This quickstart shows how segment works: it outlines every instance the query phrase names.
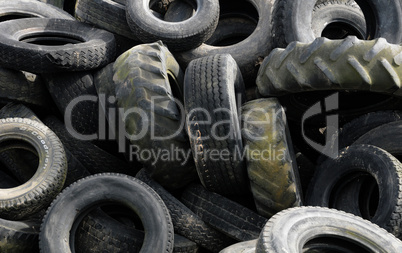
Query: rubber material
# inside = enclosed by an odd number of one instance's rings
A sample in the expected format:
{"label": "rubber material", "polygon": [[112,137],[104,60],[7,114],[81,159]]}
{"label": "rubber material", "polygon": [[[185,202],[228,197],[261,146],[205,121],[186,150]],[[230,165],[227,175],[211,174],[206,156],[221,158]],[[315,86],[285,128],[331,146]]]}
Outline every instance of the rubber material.
{"label": "rubber material", "polygon": [[[88,70],[103,66],[114,60],[115,54],[115,42],[113,34],[106,31],[93,28],[90,26],[76,21],[59,19],[37,18],[28,18],[22,19],[12,20],[0,23],[0,65],[19,70],[23,70],[34,73],[46,73],[59,71],[77,71]],[[45,45],[50,42],[54,43],[68,43],[64,45],[52,46]]]}

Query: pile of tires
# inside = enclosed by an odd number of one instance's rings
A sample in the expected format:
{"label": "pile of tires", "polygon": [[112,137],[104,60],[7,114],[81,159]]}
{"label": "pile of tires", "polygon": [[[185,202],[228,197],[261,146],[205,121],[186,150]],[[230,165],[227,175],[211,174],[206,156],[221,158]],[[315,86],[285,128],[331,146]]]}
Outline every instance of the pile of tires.
{"label": "pile of tires", "polygon": [[400,1],[364,0],[124,0],[0,0],[0,252],[91,252],[263,253],[284,252],[402,252],[402,99],[402,5]]}

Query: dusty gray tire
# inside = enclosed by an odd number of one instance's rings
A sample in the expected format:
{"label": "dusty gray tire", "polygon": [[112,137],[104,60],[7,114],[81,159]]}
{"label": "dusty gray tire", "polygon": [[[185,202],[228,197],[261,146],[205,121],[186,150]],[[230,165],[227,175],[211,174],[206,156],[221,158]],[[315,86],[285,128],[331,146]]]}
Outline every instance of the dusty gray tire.
{"label": "dusty gray tire", "polygon": [[[369,178],[373,179],[373,184],[378,185],[378,201],[376,209],[369,215],[367,211],[363,218],[367,219],[388,231],[398,237],[401,235],[402,215],[402,164],[394,157],[384,150],[370,145],[352,145],[342,150],[336,159],[329,158],[317,168],[314,176],[312,179],[306,194],[306,205],[319,206],[334,208],[343,206],[335,206],[339,192],[345,191],[348,182],[359,180],[363,181]],[[370,202],[370,195],[366,192],[362,192],[363,195],[357,198],[351,203],[346,203],[343,205],[355,206],[360,207],[360,203]],[[366,211],[364,206],[361,206],[361,212]],[[348,194],[355,194],[351,190]]]}
{"label": "dusty gray tire", "polygon": [[[186,116],[186,128],[189,136],[192,151],[198,174],[202,184],[209,190],[224,195],[245,194],[248,190],[248,185],[245,164],[243,157],[243,144],[241,138],[240,121],[238,117],[238,107],[244,102],[244,83],[239,69],[234,59],[228,54],[203,57],[191,62],[186,70],[184,86],[184,101]],[[224,159],[215,160],[210,154],[223,151],[231,155],[223,155]]]}
{"label": "dusty gray tire", "polygon": [[39,164],[36,172],[33,177],[23,184],[15,188],[3,189],[0,192],[0,217],[10,219],[22,219],[39,211],[48,206],[53,199],[61,190],[65,181],[67,170],[67,164],[65,152],[62,143],[54,133],[47,127],[41,123],[33,121],[29,119],[15,118],[7,118],[0,121],[1,142],[11,144],[29,144],[35,149],[39,159]]}
{"label": "dusty gray tire", "polygon": [[[116,97],[118,107],[127,110],[136,108],[141,112],[129,114],[122,123],[125,127],[126,133],[131,136],[129,139],[132,145],[135,157],[138,161],[143,163],[150,172],[152,177],[165,186],[171,188],[180,188],[197,178],[196,173],[192,160],[180,154],[176,159],[170,151],[176,149],[188,153],[190,149],[184,130],[184,117],[181,106],[183,83],[183,73],[173,56],[165,46],[160,41],[155,43],[136,46],[119,57],[113,66]],[[152,150],[156,153],[160,151],[169,153],[173,158],[168,160],[157,157],[146,158],[143,154]]]}
{"label": "dusty gray tire", "polygon": [[159,196],[148,186],[139,180],[131,177],[119,174],[107,174],[109,173],[90,176],[84,179],[78,181],[67,188],[56,198],[48,209],[41,226],[40,239],[39,245],[42,253],[50,252],[48,253],[59,252],[63,253],[73,251],[74,247],[74,238],[77,228],[77,226],[89,211],[103,203],[110,203],[110,201],[124,205],[133,210],[140,218],[145,230],[145,239],[141,248],[143,252],[172,252],[173,248],[173,227],[169,213],[165,205]]}
{"label": "dusty gray tire", "polygon": [[[113,34],[106,31],[94,28],[86,24],[77,21],[62,19],[38,18],[27,18],[12,20],[0,23],[0,65],[17,70],[22,70],[34,73],[44,73],[66,71],[78,71],[94,69],[105,65],[114,60],[115,54],[115,40]],[[56,43],[56,45],[48,46],[52,43]],[[33,28],[36,32],[32,33]]]}
{"label": "dusty gray tire", "polygon": [[248,177],[250,181],[251,188],[258,213],[268,218],[282,210],[288,208],[302,205],[302,192],[298,169],[284,109],[274,97],[270,99],[259,99],[250,101],[242,106],[242,136],[244,141],[246,153]]}
{"label": "dusty gray tire", "polygon": [[[194,49],[182,52],[174,53],[179,63],[184,67],[188,66],[191,61],[198,58],[220,54],[230,54],[236,61],[245,80],[253,85],[262,59],[269,54],[272,49],[271,44],[271,27],[272,1],[260,0],[246,0],[256,8],[259,16],[258,25],[251,35],[244,40],[236,44],[224,47],[213,46],[205,44],[205,43]],[[230,2],[231,6],[234,2]]]}
{"label": "dusty gray tire", "polygon": [[195,0],[197,9],[194,15],[185,21],[177,22],[167,22],[154,16],[149,9],[149,4],[150,0],[127,0],[126,7],[126,16],[128,24],[135,36],[145,43],[151,43],[160,40],[167,44],[170,50],[175,51],[183,51],[192,49],[197,47],[200,45],[210,37],[218,24],[219,14],[219,0]]}
{"label": "dusty gray tire", "polygon": [[[299,253],[303,252],[302,249],[334,250],[333,252],[402,252],[402,242],[387,232],[376,225],[359,217],[337,210],[319,207],[297,207],[282,211],[271,218],[265,226],[261,233],[257,243],[256,253],[281,253],[286,252]],[[325,243],[320,244],[321,237]],[[335,237],[338,240],[330,240]]]}
{"label": "dusty gray tire", "polygon": [[[297,41],[308,43],[312,42],[316,37],[313,30],[315,26],[321,22],[320,20],[315,21],[313,10],[318,0],[280,0],[275,2],[273,14],[272,35],[272,39],[274,46],[284,48],[290,43]],[[386,39],[391,43],[400,43],[402,39],[402,25],[400,22],[402,15],[401,2],[393,0],[388,2],[380,0],[356,0],[364,15],[367,29],[365,39],[382,38]],[[326,15],[326,19],[332,16],[336,20],[336,15],[340,18],[346,15],[347,22],[351,23],[354,22],[350,14],[346,14],[351,10],[346,10],[340,11],[339,7],[334,7],[336,8]],[[346,21],[338,20],[342,23]],[[341,13],[335,13],[339,11]]]}
{"label": "dusty gray tire", "polygon": [[402,46],[388,43],[384,38],[368,41],[358,40],[354,35],[342,40],[329,40],[325,38],[318,38],[311,43],[292,42],[286,49],[275,49],[264,60],[258,74],[257,83],[259,93],[264,96],[274,96],[313,90],[354,90],[378,92],[398,96],[402,95],[401,85],[402,61]]}
{"label": "dusty gray tire", "polygon": [[42,3],[44,1],[22,0],[16,0],[12,1],[0,1],[0,16],[2,17],[2,21],[18,18],[25,17],[52,18],[63,19],[74,20],[73,16],[63,10],[63,8],[57,8],[50,4]]}

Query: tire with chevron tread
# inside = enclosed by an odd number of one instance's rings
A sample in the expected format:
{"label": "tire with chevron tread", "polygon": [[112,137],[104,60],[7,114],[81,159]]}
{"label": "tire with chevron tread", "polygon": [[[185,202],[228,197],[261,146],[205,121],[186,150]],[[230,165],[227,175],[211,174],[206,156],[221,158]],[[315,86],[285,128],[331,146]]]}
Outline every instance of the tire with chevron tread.
{"label": "tire with chevron tread", "polygon": [[[304,43],[309,43],[313,41],[319,33],[318,31],[314,32],[313,28],[322,21],[318,20],[314,21],[314,10],[319,11],[318,7],[329,3],[323,3],[316,5],[317,0],[280,0],[275,2],[273,11],[272,36],[272,42],[275,48],[284,48],[294,41],[298,41]],[[394,0],[385,2],[382,0],[357,0],[355,1],[363,12],[367,27],[364,39],[385,38],[391,43],[399,44],[402,40],[402,24],[398,21],[402,20],[402,6],[400,1]],[[361,16],[360,12],[356,12],[347,7],[343,3],[342,10],[336,7],[324,18],[326,19],[332,16],[335,22],[353,24],[356,28],[361,22]],[[352,19],[352,15],[355,17],[360,16],[357,21]],[[338,1],[329,1],[333,3],[338,3]],[[353,14],[349,13],[351,10]],[[341,13],[336,13],[338,11]]]}
{"label": "tire with chevron tread", "polygon": [[376,200],[370,198],[369,191],[361,192],[360,196],[354,199],[354,203],[346,203],[350,206],[355,206],[360,207],[363,217],[378,225],[398,237],[401,236],[402,212],[402,165],[396,158],[386,151],[375,146],[354,144],[341,150],[339,154],[335,159],[329,158],[317,168],[308,188],[306,195],[306,205],[335,208],[337,193],[344,191],[345,187],[350,181],[373,179],[372,182],[378,186],[378,205],[370,210],[361,203],[368,203]]}
{"label": "tire with chevron tread", "polygon": [[156,18],[149,10],[149,0],[127,0],[126,7],[126,16],[129,27],[138,38],[145,43],[149,43],[161,40],[166,43],[169,49],[173,51],[186,51],[197,47],[200,45],[210,37],[218,24],[219,14],[219,0],[194,0],[197,6],[197,10],[191,18],[181,22],[169,22]]}
{"label": "tire with chevron tread", "polygon": [[142,169],[135,177],[139,179],[148,185],[156,191],[165,203],[170,213],[175,231],[179,234],[193,241],[202,247],[214,252],[218,252],[224,248],[234,243],[234,240],[212,228],[203,221],[194,213],[177,199],[156,182],[150,178],[150,176],[146,170]]}
{"label": "tire with chevron tread", "polygon": [[[248,176],[250,180],[251,189],[258,212],[265,217],[269,217],[282,210],[288,208],[302,205],[302,190],[296,160],[284,110],[276,98],[263,99],[251,100],[242,106],[242,134],[246,150]],[[264,150],[269,152],[264,155]]]}
{"label": "tire with chevron tread", "polygon": [[39,159],[39,163],[36,173],[25,183],[15,188],[1,189],[0,194],[0,217],[10,219],[23,219],[37,212],[46,207],[61,190],[65,181],[67,170],[67,164],[65,152],[62,144],[58,137],[47,127],[44,124],[27,119],[19,118],[0,119],[1,141],[7,150],[6,142],[9,146],[18,145],[30,145],[35,148]]}
{"label": "tire with chevron tread", "polygon": [[[248,192],[248,185],[244,160],[242,156],[243,148],[240,125],[238,114],[238,108],[245,99],[244,83],[238,66],[233,57],[228,54],[222,54],[200,58],[192,61],[186,71],[184,85],[184,105],[187,118],[186,127],[190,140],[192,151],[198,174],[202,184],[209,190],[223,195],[244,194]],[[212,154],[217,152],[226,152],[225,159],[214,159]]]}
{"label": "tire with chevron tread", "polygon": [[402,96],[401,84],[402,62],[402,46],[389,43],[383,38],[368,41],[360,40],[354,36],[350,36],[343,40],[329,40],[325,38],[317,38],[311,43],[292,42],[286,49],[275,49],[264,60],[258,74],[257,83],[259,93],[264,96],[276,96],[312,90],[352,90],[376,92],[397,96]]}
{"label": "tire with chevron tread", "polygon": [[[126,133],[130,135],[131,144],[135,145],[137,154],[143,151],[163,152],[168,151],[172,157],[171,150],[176,149],[188,153],[190,149],[184,130],[184,115],[180,109],[182,97],[183,83],[183,73],[173,56],[165,46],[160,41],[155,43],[139,45],[121,55],[114,64],[113,69],[114,73],[113,80],[115,84],[116,98],[118,107],[127,110],[136,108],[142,113],[132,113],[127,116],[124,123]],[[141,155],[136,156],[139,162],[143,163],[154,179],[169,188],[179,188],[185,186],[197,177],[195,168],[191,158],[187,160],[181,153],[178,158],[170,159],[158,159],[161,157],[152,157],[152,159],[142,159]]]}
{"label": "tire with chevron tread", "polygon": [[12,19],[25,17],[50,18],[74,20],[73,16],[63,10],[63,8],[57,8],[51,4],[43,3],[43,1],[19,0],[15,0],[10,2],[4,1],[0,1],[0,16],[2,17],[2,21],[10,20]]}
{"label": "tire with chevron tread", "polygon": [[184,204],[205,222],[217,230],[238,241],[244,241],[257,239],[261,230],[267,221],[268,220],[247,208],[218,194],[208,191],[201,185],[190,185],[182,193],[181,199]]}
{"label": "tire with chevron tread", "polygon": [[331,252],[361,252],[365,251],[374,252],[398,252],[402,251],[402,243],[391,234],[374,224],[357,216],[337,210],[321,207],[307,207],[309,206],[287,209],[277,214],[270,219],[262,230],[257,243],[256,253],[264,253],[301,252],[301,249],[312,252],[318,249]]}
{"label": "tire with chevron tread", "polygon": [[[66,71],[78,71],[94,69],[105,65],[114,60],[115,54],[115,40],[113,34],[106,31],[94,28],[86,24],[77,21],[60,19],[38,18],[26,18],[7,21],[0,23],[0,65],[14,69],[27,71],[33,73],[44,73]],[[29,32],[33,30],[37,31],[33,35]],[[50,46],[52,43],[57,45]]]}
{"label": "tire with chevron tread", "polygon": [[90,176],[80,180],[68,187],[56,198],[48,209],[42,223],[39,241],[39,245],[41,252],[68,252],[74,248],[74,239],[77,228],[74,224],[78,225],[88,212],[106,203],[114,202],[126,206],[138,215],[143,225],[146,236],[140,251],[147,252],[164,252],[169,253],[173,251],[174,237],[173,225],[168,210],[162,200],[154,190],[140,180],[125,175],[108,173]]}

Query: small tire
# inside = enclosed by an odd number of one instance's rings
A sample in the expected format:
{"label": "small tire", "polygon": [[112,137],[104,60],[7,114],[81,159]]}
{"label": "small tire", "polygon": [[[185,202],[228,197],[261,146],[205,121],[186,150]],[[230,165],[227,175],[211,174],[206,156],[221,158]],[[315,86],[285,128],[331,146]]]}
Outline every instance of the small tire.
{"label": "small tire", "polygon": [[[268,218],[282,210],[288,208],[302,205],[302,192],[298,169],[284,109],[274,97],[269,99],[259,99],[250,101],[242,106],[242,135],[245,145],[247,164],[248,177],[250,181],[251,188],[258,213]],[[266,150],[269,156],[263,154]]]}
{"label": "small tire", "polygon": [[[297,207],[282,211],[271,218],[265,226],[261,233],[257,243],[256,253],[281,253],[286,252],[299,253],[303,252],[302,249],[314,249],[314,243],[319,250],[335,250],[333,252],[402,252],[402,242],[376,225],[359,217],[337,210],[319,207]],[[325,243],[320,244],[321,237]],[[336,240],[330,240],[335,237]]]}
{"label": "small tire", "polygon": [[[193,61],[189,65],[185,73],[184,90],[184,101],[186,117],[186,127],[190,140],[191,147],[198,174],[202,184],[209,190],[223,195],[240,194],[245,194],[248,190],[248,186],[245,163],[242,156],[243,146],[237,106],[243,103],[245,96],[243,80],[239,69],[234,59],[229,54],[204,57]],[[208,152],[223,151],[230,154],[226,159],[215,160]]]}
{"label": "small tire", "polygon": [[[106,31],[93,28],[86,24],[71,20],[40,18],[27,18],[23,19],[12,20],[0,23],[0,65],[14,69],[22,70],[34,73],[44,73],[66,71],[77,71],[88,70],[103,66],[114,60],[115,54],[115,42],[113,34]],[[56,42],[56,46],[48,46],[43,44]],[[57,45],[57,43],[68,43],[63,45]],[[32,30],[37,31],[32,35]]]}
{"label": "small tire", "polygon": [[[344,190],[346,183],[358,179],[363,180],[368,177],[374,178],[374,183],[378,185],[379,194],[378,199],[378,205],[374,214],[363,217],[392,233],[398,237],[401,235],[402,213],[402,164],[389,153],[377,147],[368,145],[353,145],[342,150],[336,159],[328,159],[318,167],[306,193],[306,205],[319,206],[334,208],[337,192]],[[369,202],[369,199],[357,199],[356,203],[347,203],[351,206],[358,206],[361,201]],[[369,198],[369,194],[364,194],[363,198]]]}
{"label": "small tire", "polygon": [[161,40],[173,51],[183,51],[192,49],[197,47],[200,45],[210,37],[218,24],[219,14],[219,0],[195,0],[197,7],[195,14],[190,18],[184,21],[178,22],[167,22],[158,18],[152,14],[149,8],[149,4],[150,0],[127,0],[126,7],[126,16],[128,24],[135,36],[145,43],[150,43]]}
{"label": "small tire", "polygon": [[59,252],[63,253],[70,252],[74,247],[74,237],[77,227],[73,224],[79,224],[82,219],[90,210],[104,202],[108,202],[113,201],[127,206],[135,212],[140,218],[144,227],[145,233],[145,239],[143,244],[141,250],[145,252],[163,252],[170,253],[173,249],[173,227],[169,213],[165,205],[161,199],[149,186],[134,178],[119,174],[107,174],[109,173],[90,176],[78,181],[63,191],[53,202],[47,211],[41,226],[40,239],[39,245],[42,253],[48,253]]}
{"label": "small tire", "polygon": [[29,119],[15,118],[0,119],[0,130],[1,134],[0,141],[3,142],[27,144],[31,145],[36,151],[39,158],[39,164],[36,173],[25,183],[15,188],[1,189],[0,194],[0,217],[10,219],[22,219],[36,213],[47,206],[61,190],[65,181],[67,170],[67,166],[66,155],[62,144],[58,137],[47,127],[41,123],[33,121]]}

